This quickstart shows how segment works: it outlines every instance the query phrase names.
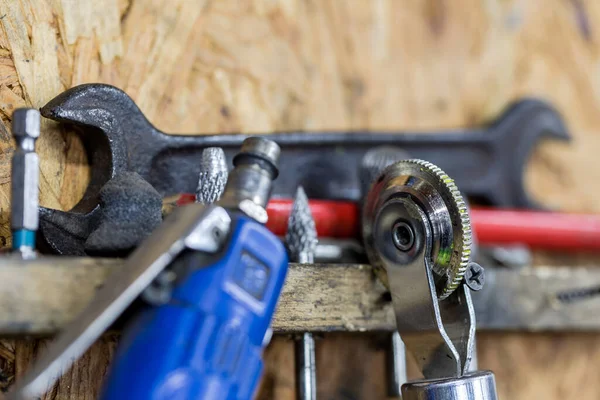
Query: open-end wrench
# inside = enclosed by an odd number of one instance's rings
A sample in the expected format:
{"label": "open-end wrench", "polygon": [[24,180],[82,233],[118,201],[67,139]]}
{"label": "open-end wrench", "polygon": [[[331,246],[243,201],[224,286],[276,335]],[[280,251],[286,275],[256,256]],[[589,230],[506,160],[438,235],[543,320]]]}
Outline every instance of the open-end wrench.
{"label": "open-end wrench", "polygon": [[[278,143],[282,150],[282,169],[274,189],[274,196],[292,197],[299,185],[303,186],[309,198],[348,200],[356,201],[362,196],[357,168],[367,150],[377,146],[397,146],[408,152],[410,156],[430,160],[453,176],[464,193],[491,205],[510,207],[537,207],[524,190],[523,169],[534,146],[543,137],[568,141],[569,135],[558,113],[548,103],[533,99],[526,99],[513,104],[494,123],[484,128],[433,133],[387,132],[289,132],[272,134],[268,137]],[[170,135],[157,130],[146,118],[128,95],[113,86],[101,84],[85,84],[68,90],[49,102],[41,111],[44,117],[73,124],[81,135],[92,168],[90,184],[81,201],[69,212],[41,209],[41,233],[54,251],[64,254],[76,254],[67,246],[69,238],[84,236],[95,218],[94,212],[98,207],[98,191],[112,177],[122,170],[136,171],[163,195],[195,192],[198,177],[201,151],[207,147],[222,147],[229,161],[247,136],[242,134],[212,135]]]}

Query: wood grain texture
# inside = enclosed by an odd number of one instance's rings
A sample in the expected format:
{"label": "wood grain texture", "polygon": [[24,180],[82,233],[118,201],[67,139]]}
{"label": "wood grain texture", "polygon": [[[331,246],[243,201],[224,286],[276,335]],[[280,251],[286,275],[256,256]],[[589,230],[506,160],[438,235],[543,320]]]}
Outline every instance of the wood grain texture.
{"label": "wood grain texture", "polygon": [[[600,288],[600,268],[549,267],[539,266],[535,268],[524,267],[517,271],[506,268],[488,268],[485,272],[486,289],[471,294],[479,332],[494,331],[565,332],[600,332],[600,321],[595,317],[600,307],[600,296],[593,296],[569,302],[559,301],[558,294],[580,292],[587,288]],[[376,276],[371,265],[351,264],[302,264],[290,263],[286,279],[271,327],[274,332],[286,334],[348,332],[393,332],[396,328],[390,295]],[[39,336],[51,335],[68,328],[67,324],[83,312],[102,288],[115,282],[114,274],[125,267],[122,259],[81,258],[73,257],[39,257],[34,260],[0,259],[0,280],[3,284],[0,299],[4,311],[0,314],[0,338],[22,335]]]}
{"label": "wood grain texture", "polygon": [[[549,143],[534,154],[525,178],[532,193],[546,205],[569,211],[600,212],[600,170],[596,167],[600,138],[600,75],[598,71],[600,51],[600,2],[588,0],[465,0],[453,1],[425,0],[406,2],[391,0],[231,0],[209,1],[171,0],[0,0],[0,243],[9,244],[9,165],[13,146],[9,131],[11,111],[24,104],[38,107],[67,87],[84,82],[109,82],[127,91],[156,126],[169,132],[258,132],[278,129],[439,128],[479,124],[494,117],[510,100],[523,95],[537,95],[552,101],[564,115],[575,139],[570,146]],[[600,338],[563,335],[482,336],[480,366],[493,368],[498,376],[501,398],[596,399],[600,391],[594,366],[599,363]],[[46,120],[38,146],[41,159],[41,205],[67,209],[77,202],[86,187],[88,172],[80,143],[72,133]],[[381,374],[362,368],[371,363],[353,358],[359,342],[337,337],[321,342],[319,356],[328,359],[320,370],[322,398],[377,398]],[[97,363],[108,347],[101,342],[75,367],[85,372],[72,380],[63,380],[47,399],[92,399],[102,375]],[[282,366],[268,365],[266,381],[281,383],[286,389],[273,389],[271,398],[289,399],[290,363],[282,361],[285,343],[276,343],[269,360]],[[17,345],[13,365],[18,374],[34,351],[26,345]],[[85,379],[91,371],[97,380]]]}

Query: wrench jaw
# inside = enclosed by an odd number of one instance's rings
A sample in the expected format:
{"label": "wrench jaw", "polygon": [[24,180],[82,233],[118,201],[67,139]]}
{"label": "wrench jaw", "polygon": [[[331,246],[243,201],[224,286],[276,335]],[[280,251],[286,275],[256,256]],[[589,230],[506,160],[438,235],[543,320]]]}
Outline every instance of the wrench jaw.
{"label": "wrench jaw", "polygon": [[[140,136],[136,131],[131,129],[133,124],[145,126],[144,132],[156,130],[144,116],[129,96],[119,89],[110,85],[98,84],[85,84],[67,90],[42,107],[41,115],[49,119],[75,125],[88,154],[93,168],[98,169],[110,170],[113,178],[117,173],[127,170],[130,166],[130,153],[127,138],[131,135]],[[138,140],[140,148],[135,151],[145,151],[143,140]]]}
{"label": "wrench jaw", "polygon": [[110,146],[99,148],[90,145],[87,151],[102,160],[98,167],[106,170],[112,168],[119,172],[123,170],[135,171],[151,184],[164,196],[182,193],[190,193],[194,191],[200,171],[199,155],[203,149],[212,145],[222,147],[223,142],[229,141],[231,145],[225,150],[228,156],[234,156],[246,135],[231,135],[227,138],[217,137],[166,134],[153,126],[129,96],[123,91],[111,85],[99,84],[84,84],[67,90],[52,100],[41,109],[41,113],[46,118],[79,126],[78,132],[82,138],[89,136],[103,136]]}
{"label": "wrench jaw", "polygon": [[525,186],[523,170],[524,171],[535,147],[541,140],[554,140],[567,143],[571,141],[571,137],[562,118],[556,109],[544,101],[529,98],[517,102],[510,106],[493,126],[492,132],[494,133],[496,144],[495,148],[500,150],[502,154],[508,155],[512,154],[512,157],[497,157],[497,171],[504,170],[504,174],[500,174],[494,179],[501,186],[501,190],[495,190],[491,193],[487,193],[482,196],[492,199],[499,204],[510,204],[517,207],[540,209],[546,208],[529,196]]}
{"label": "wrench jaw", "polygon": [[[197,158],[199,142],[206,148],[204,137],[169,136],[156,129],[145,117],[132,99],[123,91],[113,86],[101,84],[86,84],[69,89],[52,100],[40,110],[44,117],[71,125],[82,140],[91,168],[90,182],[82,198],[72,210],[64,211],[40,207],[40,242],[44,250],[59,254],[74,255],[84,255],[84,243],[99,219],[100,190],[112,179],[126,171],[136,171],[163,195],[189,191],[182,188],[195,187],[200,170],[200,164]],[[179,164],[173,169],[173,162]],[[162,169],[171,173],[161,173]]]}
{"label": "wrench jaw", "polygon": [[[116,104],[128,105],[115,100],[122,91],[110,85],[86,84],[69,89],[47,103],[41,110],[42,116],[55,121],[66,123],[73,128],[81,139],[91,167],[90,182],[81,200],[69,211],[86,214],[91,212],[97,207],[99,200],[99,191],[109,180],[128,169],[128,150],[120,122],[120,117],[112,110],[106,109],[106,104]],[[46,218],[53,214],[48,211],[41,211]],[[133,107],[140,113],[132,101],[129,107]],[[50,210],[42,207],[41,210]]]}
{"label": "wrench jaw", "polygon": [[96,207],[87,213],[68,212],[42,207],[39,208],[40,223],[37,234],[40,251],[54,254],[74,256],[86,256],[84,249],[86,240],[95,225],[97,225],[101,214],[100,206],[96,204]]}
{"label": "wrench jaw", "polygon": [[65,255],[73,255],[82,256],[86,254],[83,249],[86,240],[93,227],[100,218],[99,193],[104,185],[120,173],[127,170],[127,161],[124,147],[119,145],[111,145],[111,143],[119,143],[120,138],[117,134],[112,137],[105,134],[107,127],[113,126],[119,128],[110,114],[100,109],[93,110],[94,114],[100,117],[103,122],[98,126],[90,125],[85,126],[79,121],[84,121],[89,110],[71,110],[50,105],[62,96],[59,96],[42,109],[42,115],[58,121],[68,121],[80,137],[90,164],[90,181],[82,198],[71,210],[65,211],[39,206],[39,212],[40,224],[38,232],[39,243],[42,251]]}
{"label": "wrench jaw", "polygon": [[524,123],[531,123],[535,118],[540,120],[535,122],[536,130],[524,132],[530,132],[531,137],[536,138],[542,136],[561,141],[570,141],[571,137],[561,116],[557,110],[547,102],[538,99],[530,98],[525,98],[511,104],[503,113],[491,126],[496,129],[503,130],[513,130],[517,126]]}

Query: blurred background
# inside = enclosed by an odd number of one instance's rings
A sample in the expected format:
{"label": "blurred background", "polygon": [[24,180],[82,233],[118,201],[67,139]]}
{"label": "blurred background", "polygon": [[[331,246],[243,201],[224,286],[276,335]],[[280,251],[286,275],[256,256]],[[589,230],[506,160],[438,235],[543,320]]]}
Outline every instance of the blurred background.
{"label": "blurred background", "polygon": [[[270,132],[278,130],[369,129],[402,130],[434,130],[478,126],[494,120],[511,101],[531,95],[548,101],[562,114],[573,140],[569,143],[549,142],[537,145],[523,176],[530,195],[547,208],[567,212],[600,213],[600,167],[600,2],[579,0],[416,0],[205,0],[1,0],[0,5],[0,204],[2,208],[0,234],[5,245],[9,239],[10,162],[13,146],[9,132],[11,110],[26,105],[39,107],[68,87],[87,82],[105,82],[124,89],[158,128],[171,133]],[[479,368],[495,371],[500,399],[596,399],[600,396],[600,335],[596,332],[482,332],[478,334]],[[321,335],[317,339],[318,394],[321,399],[385,399],[384,342],[379,334],[338,334]],[[77,136],[46,120],[38,144],[41,163],[41,206],[68,209],[80,200],[89,178],[86,155]],[[85,355],[45,398],[50,399],[95,399],[117,338],[107,335]],[[293,342],[289,337],[276,336],[269,348],[260,399],[294,399],[295,384]],[[22,374],[44,341],[0,340],[0,385],[7,386]],[[530,253],[533,266],[598,266],[600,257],[590,253],[537,250]],[[411,364],[408,377],[419,376]]]}

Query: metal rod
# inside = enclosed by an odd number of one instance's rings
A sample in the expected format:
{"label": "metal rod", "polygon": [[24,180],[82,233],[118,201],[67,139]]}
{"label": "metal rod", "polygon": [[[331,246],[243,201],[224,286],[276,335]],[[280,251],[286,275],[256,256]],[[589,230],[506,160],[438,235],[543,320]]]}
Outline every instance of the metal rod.
{"label": "metal rod", "polygon": [[305,332],[300,339],[296,341],[296,365],[297,387],[297,398],[300,400],[316,400],[316,362],[315,341],[313,336],[311,333]]}
{"label": "metal rod", "polygon": [[387,366],[386,370],[387,376],[387,387],[388,397],[399,398],[401,397],[401,388],[403,384],[407,382],[406,357],[405,347],[399,333],[396,331],[392,333],[390,340],[390,348],[386,353],[386,360]]}

